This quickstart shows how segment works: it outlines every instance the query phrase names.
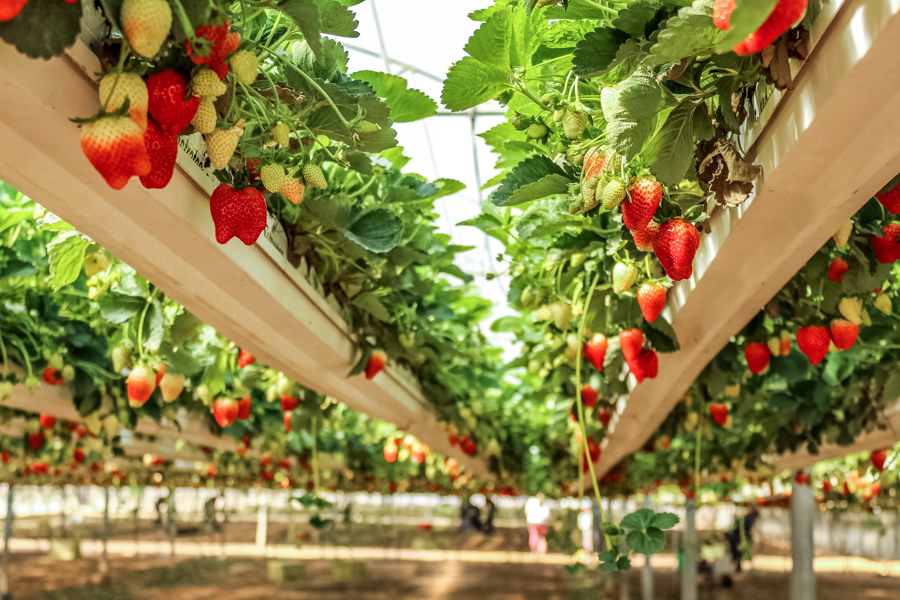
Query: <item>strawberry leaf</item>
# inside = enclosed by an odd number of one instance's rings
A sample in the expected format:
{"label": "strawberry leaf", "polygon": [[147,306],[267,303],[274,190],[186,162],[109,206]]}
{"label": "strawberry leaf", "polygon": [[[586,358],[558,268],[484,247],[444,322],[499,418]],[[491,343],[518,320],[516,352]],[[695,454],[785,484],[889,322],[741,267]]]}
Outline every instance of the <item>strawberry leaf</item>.
{"label": "strawberry leaf", "polygon": [[356,30],[358,22],[355,18],[356,15],[340,2],[333,0],[315,0],[318,7],[319,16],[321,21],[321,33],[353,38],[360,36]]}
{"label": "strawberry leaf", "polygon": [[510,206],[556,194],[566,193],[568,185],[571,181],[563,169],[546,156],[540,155],[527,158],[514,167],[503,180],[499,188],[492,193],[490,199],[495,206]]}
{"label": "strawberry leaf", "polygon": [[298,28],[317,58],[321,58],[321,47],[320,33],[323,27],[315,0],[285,0],[271,6],[290,18]]}
{"label": "strawberry leaf", "polygon": [[391,120],[396,123],[402,123],[420,120],[434,115],[437,110],[437,103],[421,91],[407,87],[407,81],[403,78],[395,75],[371,71],[360,71],[352,74],[352,78],[368,82],[375,90],[376,94],[384,101],[391,110]]}
{"label": "strawberry leaf", "polygon": [[616,29],[601,26],[587,34],[578,43],[574,51],[573,64],[575,74],[588,78],[591,78],[607,70],[614,61],[621,45],[628,41],[628,35]]}
{"label": "strawberry leaf", "polygon": [[363,214],[352,223],[349,228],[341,228],[340,231],[349,239],[359,244],[368,250],[379,254],[389,252],[399,243],[403,233],[403,224],[399,217],[385,209],[377,209]]}
{"label": "strawberry leaf", "polygon": [[80,3],[71,3],[54,0],[31,0],[25,4],[19,15],[8,21],[0,23],[0,39],[15,46],[18,51],[31,58],[49,59],[63,54],[65,49],[74,44],[81,30],[80,24],[82,8]]}
{"label": "strawberry leaf", "polygon": [[663,102],[660,87],[654,76],[647,71],[638,71],[623,82],[609,103],[609,114],[605,115],[608,121],[606,132],[609,143],[618,152],[630,160],[639,152],[654,130],[658,112]]}
{"label": "strawberry leaf", "polygon": [[645,64],[654,65],[679,62],[682,58],[714,53],[726,33],[713,26],[713,0],[702,0],[680,10],[677,15],[667,20],[666,27],[659,34],[657,41],[651,48],[651,55],[646,59]]}
{"label": "strawberry leaf", "polygon": [[53,239],[47,246],[48,250],[52,287],[57,290],[72,283],[78,278],[84,263],[85,252],[90,243],[75,231],[64,231]]}

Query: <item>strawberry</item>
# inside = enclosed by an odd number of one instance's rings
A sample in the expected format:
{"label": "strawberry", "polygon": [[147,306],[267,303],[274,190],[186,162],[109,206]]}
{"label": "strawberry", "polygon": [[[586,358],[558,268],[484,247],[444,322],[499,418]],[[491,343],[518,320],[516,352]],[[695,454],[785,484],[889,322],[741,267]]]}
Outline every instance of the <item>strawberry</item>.
{"label": "strawberry", "polygon": [[166,368],[164,364],[160,361],[156,361],[151,367],[155,372],[156,376],[155,381],[157,386],[159,386],[166,372]]}
{"label": "strawberry", "polygon": [[75,464],[83,464],[85,457],[85,453],[83,449],[79,448],[75,448],[73,451],[73,460]]}
{"label": "strawberry", "polygon": [[150,397],[156,387],[156,374],[147,365],[139,364],[129,374],[127,378],[127,394],[130,405],[134,408],[142,406]]}
{"label": "strawberry", "polygon": [[161,128],[164,133],[177,135],[181,133],[193,119],[197,111],[201,101],[200,97],[194,96],[188,97],[187,88],[187,79],[174,69],[167,69],[148,78],[147,87],[149,96],[148,107],[151,116],[159,122]]}
{"label": "strawberry", "polygon": [[636,177],[629,183],[628,191],[631,199],[622,203],[623,220],[626,227],[631,230],[642,230],[649,225],[660,203],[662,196],[662,186],[654,177]]}
{"label": "strawberry", "polygon": [[662,225],[654,245],[654,250],[669,277],[675,281],[687,279],[692,276],[692,265],[695,253],[699,245],[699,233],[693,225],[679,218],[675,218]]}
{"label": "strawberry", "polygon": [[217,116],[213,97],[203,97],[191,122],[195,130],[200,133],[207,134],[211,133],[216,130]]}
{"label": "strawberry", "polygon": [[721,30],[727,30],[730,26],[730,20],[731,14],[735,8],[736,0],[715,0],[713,16],[714,25]]}
{"label": "strawberry", "polygon": [[241,349],[238,356],[237,364],[239,368],[243,368],[255,363],[256,359],[253,355],[246,351]]}
{"label": "strawberry", "polygon": [[887,192],[875,195],[875,197],[890,214],[897,215],[900,211],[900,185]]}
{"label": "strawberry", "polygon": [[270,456],[266,455],[264,455],[260,457],[260,462],[261,466],[265,468],[270,466],[272,460]]}
{"label": "strawberry", "polygon": [[726,404],[720,403],[711,403],[709,406],[710,413],[714,422],[719,425],[723,425],[726,423],[728,416],[728,408]]}
{"label": "strawberry", "polygon": [[797,336],[798,345],[801,351],[806,354],[812,364],[817,366],[823,359],[828,351],[830,340],[829,330],[824,327],[818,326],[810,326],[799,329]]}
{"label": "strawberry", "polygon": [[644,338],[643,333],[638,329],[631,329],[620,332],[619,339],[622,353],[626,360],[630,362],[637,359],[643,346]]}
{"label": "strawberry", "polygon": [[219,78],[214,71],[207,69],[201,69],[194,74],[191,81],[191,86],[193,95],[203,97],[216,98],[227,92],[227,87]]}
{"label": "strawberry", "polygon": [[598,420],[604,427],[608,426],[611,419],[611,415],[608,411],[604,409],[598,413]]}
{"label": "strawberry", "polygon": [[226,130],[216,129],[210,134],[206,136],[207,150],[211,163],[214,169],[219,170],[224,169],[228,164],[235,152],[239,139],[243,134],[243,130],[244,120],[242,119],[233,127]]}
{"label": "strawberry", "polygon": [[294,178],[286,178],[279,192],[287,198],[291,203],[298,204],[303,200],[304,186],[300,179]]}
{"label": "strawberry", "polygon": [[822,489],[824,493],[828,493],[832,491],[832,485],[830,481],[826,479],[822,481]]}
{"label": "strawberry", "polygon": [[268,190],[273,193],[279,192],[283,185],[285,180],[285,172],[282,166],[278,164],[267,164],[261,168],[260,173],[262,185]]}
{"label": "strawberry", "polygon": [[587,180],[600,176],[606,168],[608,160],[608,154],[601,148],[592,148],[586,155],[584,159],[584,179]]}
{"label": "strawberry", "polygon": [[238,80],[247,85],[252,84],[256,79],[258,72],[258,59],[256,55],[247,50],[241,50],[232,55],[229,61],[232,72]]}
{"label": "strawberry", "polygon": [[589,408],[593,408],[596,404],[599,398],[599,394],[592,386],[588,385],[584,385],[581,390],[581,399],[585,407]]}
{"label": "strawberry", "polygon": [[132,350],[131,346],[124,344],[119,344],[112,349],[111,358],[113,364],[113,368],[116,373],[120,373],[130,362]]}
{"label": "strawberry", "polygon": [[875,299],[873,304],[876,309],[882,312],[887,315],[891,315],[892,311],[892,305],[891,298],[886,294],[879,294]]}
{"label": "strawberry", "polygon": [[852,233],[853,227],[852,221],[848,219],[833,236],[836,246],[841,247],[846,246]]}
{"label": "strawberry", "polygon": [[24,7],[28,0],[0,0],[0,22],[4,22],[9,21],[18,16]]}
{"label": "strawberry", "polygon": [[397,460],[398,448],[392,439],[383,447],[383,453],[385,461],[389,463],[393,463]]}
{"label": "strawberry", "polygon": [[809,481],[809,477],[808,474],[802,471],[798,471],[795,476],[794,479],[797,484],[803,486],[808,485]]}
{"label": "strawberry", "polygon": [[158,386],[159,386],[163,400],[168,403],[175,401],[180,395],[184,388],[185,378],[184,376],[174,375],[170,373],[164,373],[164,375],[160,378]]}
{"label": "strawberry", "polygon": [[167,0],[126,0],[121,4],[120,23],[130,45],[139,55],[149,58],[156,55],[170,32],[172,23],[172,13]]}
{"label": "strawberry", "polygon": [[876,255],[878,262],[885,264],[895,262],[900,256],[900,243],[898,243],[898,237],[900,237],[900,223],[890,223],[882,227],[884,234],[881,238],[871,234],[870,240],[871,246]]}
{"label": "strawberry", "polygon": [[863,324],[863,320],[862,313],[863,309],[861,300],[857,298],[842,298],[839,304],[839,311],[844,318],[854,324],[859,325]]}
{"label": "strawberry", "polygon": [[642,378],[653,379],[657,377],[658,373],[658,358],[656,352],[651,349],[643,349],[637,357],[636,364],[642,377]]}
{"label": "strawberry", "polygon": [[373,379],[386,365],[387,356],[385,352],[381,350],[374,350],[371,355],[365,368],[365,377],[369,380]]}
{"label": "strawberry", "polygon": [[251,405],[252,401],[250,396],[246,396],[238,400],[238,413],[237,418],[241,420],[249,419],[251,412]]}
{"label": "strawberry", "polygon": [[229,185],[223,183],[216,188],[210,200],[210,209],[216,232],[216,239],[219,244],[225,244],[235,236],[247,246],[254,244],[265,229],[267,222],[267,210],[263,194],[255,188],[250,187],[238,190]]}
{"label": "strawberry", "polygon": [[631,262],[619,262],[614,267],[612,276],[613,282],[613,289],[616,294],[621,294],[630,289],[634,284],[637,274],[637,268],[635,264]]}
{"label": "strawberry", "polygon": [[178,136],[174,134],[167,134],[163,132],[160,125],[154,120],[150,118],[144,136],[144,144],[151,163],[151,169],[149,173],[140,177],[140,181],[145,188],[152,189],[161,189],[166,187],[170,181],[173,174],[178,151]]}
{"label": "strawberry", "polygon": [[195,53],[190,40],[185,40],[184,44],[188,55],[195,64],[207,64],[223,78],[228,72],[228,66],[224,62],[228,54],[237,50],[241,38],[237,32],[230,32],[230,25],[229,21],[224,21],[220,26],[203,25],[195,29],[196,40],[205,40],[208,45],[208,52],[201,52]]}
{"label": "strawberry", "polygon": [[884,470],[884,465],[886,461],[887,457],[886,453],[883,449],[872,452],[870,459],[873,467],[880,472]]}
{"label": "strawberry", "polygon": [[631,231],[633,237],[638,250],[645,252],[653,251],[654,244],[659,232],[660,224],[652,220],[645,228]]}
{"label": "strawberry", "polygon": [[474,456],[477,452],[478,448],[477,444],[474,440],[470,439],[469,440],[466,435],[466,439],[462,440],[460,444],[460,448],[466,456]]}
{"label": "strawberry", "polygon": [[831,339],[839,350],[847,350],[851,348],[857,339],[858,331],[858,326],[855,324],[843,319],[835,319],[830,323],[829,330]]}
{"label": "strawberry", "polygon": [[301,400],[290,396],[285,395],[280,398],[282,410],[286,412],[292,411],[297,408],[300,404]]}
{"label": "strawberry", "polygon": [[262,163],[260,159],[256,158],[248,158],[246,161],[246,168],[248,172],[249,178],[250,183],[254,183],[260,180],[260,169]]}
{"label": "strawberry", "polygon": [[83,152],[94,167],[103,177],[109,186],[117,190],[122,189],[132,176],[142,176],[150,173],[152,166],[146,150],[141,129],[127,116],[104,116],[81,127],[81,144]]}
{"label": "strawberry", "polygon": [[562,121],[564,133],[570,139],[576,139],[581,137],[588,124],[588,116],[586,111],[571,105],[565,109]]}
{"label": "strawberry", "polygon": [[770,358],[770,349],[766,344],[760,343],[749,343],[745,349],[745,357],[751,373],[755,374],[759,374],[768,367]]}
{"label": "strawberry", "polygon": [[212,408],[214,418],[221,428],[228,427],[237,420],[239,409],[237,401],[231,398],[223,398],[215,401]]}
{"label": "strawberry", "polygon": [[43,444],[45,438],[42,432],[37,433],[29,434],[28,435],[29,444],[32,450],[38,450]]}
{"label": "strawberry", "polygon": [[834,281],[841,283],[843,274],[847,272],[849,268],[847,263],[840,258],[835,258],[830,265],[828,272],[828,278]]}
{"label": "strawberry", "polygon": [[56,422],[56,417],[52,415],[42,413],[39,416],[39,422],[41,427],[45,429],[52,429]]}
{"label": "strawberry", "polygon": [[639,305],[646,321],[653,323],[657,319],[664,307],[666,302],[666,290],[661,285],[653,283],[640,285],[637,292],[637,297]]}
{"label": "strawberry", "polygon": [[63,381],[62,375],[60,370],[49,365],[45,367],[42,373],[42,379],[44,383],[53,386],[61,385]]}
{"label": "strawberry", "polygon": [[756,32],[749,35],[745,40],[734,47],[734,51],[741,56],[746,56],[760,52],[771,44],[782,34],[790,29],[792,25],[802,17],[807,7],[808,0],[779,0],[774,10]]}
{"label": "strawberry", "polygon": [[611,180],[604,186],[600,196],[604,209],[611,211],[621,205],[627,194],[627,190],[625,182],[617,178]]}
{"label": "strawberry", "polygon": [[327,182],[321,169],[318,165],[312,164],[304,164],[301,170],[302,176],[307,185],[314,188],[327,189]]}
{"label": "strawberry", "polygon": [[110,72],[101,79],[99,86],[100,101],[108,112],[113,112],[121,108],[127,99],[129,103],[128,113],[131,119],[143,132],[147,126],[147,115],[149,99],[147,86],[141,76],[135,73],[126,73]]}
{"label": "strawberry", "polygon": [[583,351],[584,355],[595,369],[602,372],[604,367],[605,357],[608,346],[608,340],[603,334],[595,334],[591,340],[585,343]]}
{"label": "strawberry", "polygon": [[280,121],[279,121],[272,127],[271,134],[273,139],[280,147],[285,148],[290,147],[290,131],[287,125]]}

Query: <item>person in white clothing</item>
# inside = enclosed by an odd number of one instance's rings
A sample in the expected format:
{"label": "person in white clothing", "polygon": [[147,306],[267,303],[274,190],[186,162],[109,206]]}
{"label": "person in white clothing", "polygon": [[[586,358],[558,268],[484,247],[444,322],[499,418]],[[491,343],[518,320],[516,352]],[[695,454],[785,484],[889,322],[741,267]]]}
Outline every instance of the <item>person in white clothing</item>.
{"label": "person in white clothing", "polygon": [[543,553],[547,553],[547,542],[545,537],[548,531],[547,523],[549,518],[549,509],[546,505],[544,495],[540,493],[528,500],[525,507],[527,527],[529,535],[529,545],[531,552]]}

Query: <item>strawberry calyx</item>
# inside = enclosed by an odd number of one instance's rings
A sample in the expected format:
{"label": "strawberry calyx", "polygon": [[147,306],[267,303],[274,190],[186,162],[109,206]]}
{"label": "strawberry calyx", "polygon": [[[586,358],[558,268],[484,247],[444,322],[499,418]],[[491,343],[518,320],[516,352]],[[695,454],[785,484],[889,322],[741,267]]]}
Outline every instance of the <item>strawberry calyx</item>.
{"label": "strawberry calyx", "polygon": [[101,119],[109,117],[129,117],[130,99],[126,97],[120,107],[114,110],[110,111],[102,107],[99,110],[95,115],[85,118],[70,118],[69,121],[79,126],[80,127],[87,124],[93,123]]}

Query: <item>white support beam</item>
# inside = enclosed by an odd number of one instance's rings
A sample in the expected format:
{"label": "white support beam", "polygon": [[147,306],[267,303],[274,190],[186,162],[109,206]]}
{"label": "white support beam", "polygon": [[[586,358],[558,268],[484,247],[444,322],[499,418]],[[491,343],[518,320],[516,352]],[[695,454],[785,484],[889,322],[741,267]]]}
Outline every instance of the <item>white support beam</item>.
{"label": "white support beam", "polygon": [[712,233],[702,236],[691,279],[678,283],[670,292],[667,310],[682,346],[680,352],[660,356],[659,377],[633,388],[597,465],[600,477],[628,454],[640,448],[662,422],[709,361],[758,312],[836,230],[900,170],[900,69],[896,69],[900,48],[900,0],[846,0],[816,25],[818,40],[812,54],[795,78],[795,89],[783,95],[775,108],[767,108],[764,128],[750,130],[744,138],[750,159],[764,168],[753,197],[737,208],[717,211],[711,220]]}
{"label": "white support beam", "polygon": [[792,559],[791,584],[791,600],[816,600],[816,585],[814,567],[815,550],[814,545],[814,529],[816,516],[818,512],[813,490],[809,485],[794,485],[790,499],[791,553]]}
{"label": "white support beam", "polygon": [[203,170],[182,150],[172,182],[163,190],[145,190],[136,179],[120,191],[111,190],[82,154],[79,131],[68,118],[94,114],[99,106],[96,87],[90,75],[101,70],[96,58],[80,40],[67,56],[46,61],[29,59],[5,43],[0,45],[0,177],[101,244],[197,316],[268,365],[316,391],[335,397],[355,410],[392,423],[481,476],[488,475],[483,460],[468,458],[450,444],[437,422],[433,409],[407,373],[390,367],[370,382],[362,376],[348,377],[357,347],[350,329],[331,304],[284,256],[283,236],[268,231],[255,246],[247,247],[235,239],[223,246],[216,243],[208,206],[210,187]]}

